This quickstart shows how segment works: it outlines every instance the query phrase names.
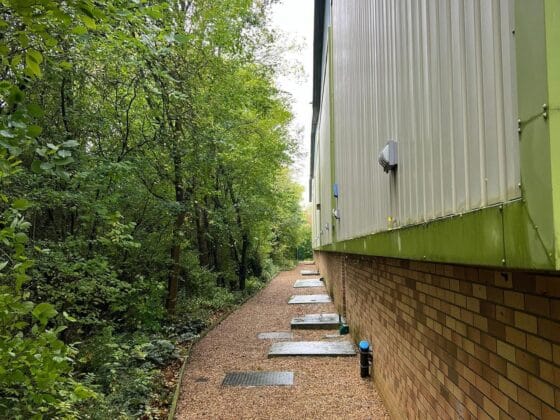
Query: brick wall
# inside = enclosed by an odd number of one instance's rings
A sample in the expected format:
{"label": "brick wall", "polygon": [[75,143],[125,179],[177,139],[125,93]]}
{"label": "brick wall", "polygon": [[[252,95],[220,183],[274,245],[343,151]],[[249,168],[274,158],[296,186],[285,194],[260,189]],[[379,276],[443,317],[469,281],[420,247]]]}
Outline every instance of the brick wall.
{"label": "brick wall", "polygon": [[374,380],[394,418],[471,418],[560,419],[560,275],[497,270],[383,258],[317,252],[315,258],[339,311],[344,310],[342,300],[346,294],[346,314],[351,333],[356,340],[367,339],[372,343],[374,352]]}

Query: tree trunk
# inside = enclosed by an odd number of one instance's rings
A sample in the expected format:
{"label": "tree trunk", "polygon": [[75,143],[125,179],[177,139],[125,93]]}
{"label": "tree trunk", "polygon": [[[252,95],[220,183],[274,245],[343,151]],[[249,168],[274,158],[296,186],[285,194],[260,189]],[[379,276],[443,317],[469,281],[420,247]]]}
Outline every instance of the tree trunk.
{"label": "tree trunk", "polygon": [[246,284],[248,260],[249,239],[247,234],[243,232],[242,239],[242,245],[239,266],[239,288],[242,292],[245,288]]}
{"label": "tree trunk", "polygon": [[[184,209],[185,193],[184,186],[182,180],[182,161],[180,152],[175,141],[172,149],[174,169],[174,178],[175,200],[181,207],[176,217],[173,229],[171,249],[170,254],[172,262],[172,266],[168,278],[168,287],[166,303],[166,308],[169,315],[175,315],[179,285],[179,281],[181,272],[181,238],[180,234],[185,222],[186,213]],[[179,128],[176,125],[176,132]]]}

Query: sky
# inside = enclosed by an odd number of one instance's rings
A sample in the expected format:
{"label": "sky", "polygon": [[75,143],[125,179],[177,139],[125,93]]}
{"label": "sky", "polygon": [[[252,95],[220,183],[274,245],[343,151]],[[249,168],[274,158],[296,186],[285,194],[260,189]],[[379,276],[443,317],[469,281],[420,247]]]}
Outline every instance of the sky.
{"label": "sky", "polygon": [[302,199],[302,204],[306,204],[308,200],[309,156],[312,108],[313,35],[313,0],[282,0],[273,6],[271,21],[272,25],[285,33],[289,40],[294,41],[300,46],[299,50],[286,55],[285,59],[294,65],[299,64],[303,69],[303,74],[288,74],[277,77],[277,84],[279,88],[289,93],[293,97],[292,110],[294,117],[293,131],[302,130],[298,137],[300,141],[300,154],[293,166],[295,180],[304,186],[305,190]]}

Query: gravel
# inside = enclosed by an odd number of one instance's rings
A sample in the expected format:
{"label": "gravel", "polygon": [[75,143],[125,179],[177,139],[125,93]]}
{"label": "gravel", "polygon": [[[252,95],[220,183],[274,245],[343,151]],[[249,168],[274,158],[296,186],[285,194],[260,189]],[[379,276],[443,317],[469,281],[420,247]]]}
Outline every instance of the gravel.
{"label": "gravel", "polygon": [[[317,288],[293,289],[293,283],[300,277],[299,270],[313,267],[300,265],[291,271],[283,272],[273,279],[268,286],[231,315],[194,346],[183,380],[181,392],[176,414],[176,419],[338,419],[389,419],[389,415],[372,381],[361,379],[359,375],[359,357],[317,357],[267,358],[268,349],[275,340],[262,340],[257,338],[258,333],[269,332],[290,331],[290,322],[293,317],[311,313],[336,313],[333,303],[324,304],[287,305],[288,298],[294,294],[317,294]],[[222,382],[226,373],[244,371],[294,371],[294,387],[221,387]],[[337,330],[293,330],[294,341],[351,339],[349,335],[336,339]]]}

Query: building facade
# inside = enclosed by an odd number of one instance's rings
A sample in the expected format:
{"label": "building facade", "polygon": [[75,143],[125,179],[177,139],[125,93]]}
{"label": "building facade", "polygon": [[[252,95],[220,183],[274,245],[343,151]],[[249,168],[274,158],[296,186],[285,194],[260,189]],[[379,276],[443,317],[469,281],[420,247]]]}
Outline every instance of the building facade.
{"label": "building facade", "polygon": [[[371,341],[374,353],[374,379],[394,417],[560,418],[560,2],[556,0],[402,0],[315,0],[314,78],[311,191],[315,258],[340,311],[345,313],[354,337]],[[395,149],[396,166],[384,169],[377,161],[387,143]]]}

